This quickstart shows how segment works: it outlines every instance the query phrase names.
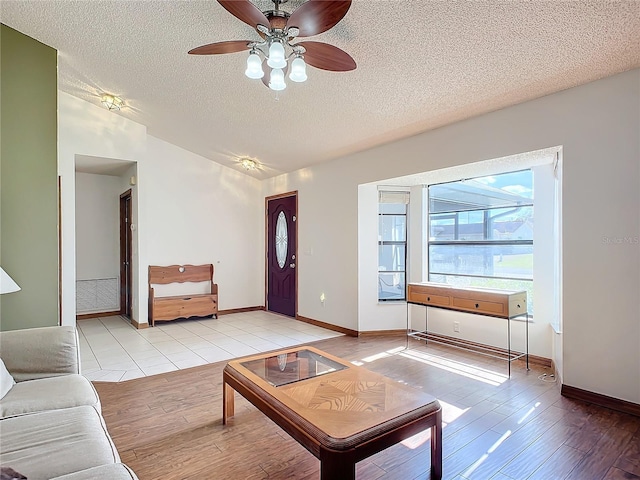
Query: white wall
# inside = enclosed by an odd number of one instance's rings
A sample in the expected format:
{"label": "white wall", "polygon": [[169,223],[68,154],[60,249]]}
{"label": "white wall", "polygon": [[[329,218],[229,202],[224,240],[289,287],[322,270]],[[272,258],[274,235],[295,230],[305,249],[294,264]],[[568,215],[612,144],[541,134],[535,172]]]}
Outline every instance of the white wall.
{"label": "white wall", "polygon": [[[140,323],[147,322],[147,269],[150,264],[185,263],[215,263],[215,279],[219,284],[221,309],[264,305],[264,268],[261,255],[264,239],[263,199],[260,182],[252,177],[220,165],[147,135],[145,127],[95,105],[59,91],[58,102],[59,146],[58,171],[61,177],[63,325],[75,325],[76,240],[75,203],[75,154],[136,161],[137,185],[132,188],[135,229],[134,236],[134,290],[133,301],[134,319]],[[131,169],[123,178],[128,179],[132,173]]]}
{"label": "white wall", "polygon": [[119,277],[119,205],[120,181],[119,177],[76,172],[76,270],[77,280],[97,279],[102,278]]}
{"label": "white wall", "polygon": [[[298,190],[298,290],[298,314],[303,316],[357,331],[358,303],[358,279],[356,274],[358,263],[358,184],[359,173],[347,162],[344,171],[334,162],[326,163],[264,181],[263,197]],[[320,302],[320,296],[324,291],[326,298],[324,305]]]}
{"label": "white wall", "polygon": [[[61,201],[62,257],[61,261],[62,275],[62,325],[75,325],[76,307],[76,279],[75,165],[75,154],[137,161],[145,156],[146,148],[146,127],[126,119],[103,108],[59,91],[58,96],[58,173],[61,183]],[[146,285],[144,292],[134,292],[134,317],[140,306],[139,298],[144,298],[143,306],[146,310]],[[144,239],[141,235],[139,241],[143,243]],[[142,256],[145,249],[141,249]]]}
{"label": "white wall", "polygon": [[[301,256],[299,267],[299,314],[351,329],[358,329],[358,185],[385,179],[557,146],[563,146],[563,334],[563,379],[566,384],[640,404],[640,250],[637,243],[615,243],[619,239],[640,237],[640,70],[629,72],[571,89],[306,169],[264,181],[264,196],[291,190],[299,190],[299,251],[312,246],[313,255]],[[326,307],[321,307],[318,297],[323,288],[327,291]]]}
{"label": "white wall", "polygon": [[[214,280],[219,286],[219,306],[221,310],[264,305],[263,228],[263,201],[260,181],[189,152],[156,138],[148,136],[148,160],[144,181],[146,187],[146,206],[144,212],[150,237],[147,259],[150,265],[195,264],[213,263],[214,267]],[[164,294],[184,292],[183,288],[194,290],[198,285],[173,285],[156,291]]]}

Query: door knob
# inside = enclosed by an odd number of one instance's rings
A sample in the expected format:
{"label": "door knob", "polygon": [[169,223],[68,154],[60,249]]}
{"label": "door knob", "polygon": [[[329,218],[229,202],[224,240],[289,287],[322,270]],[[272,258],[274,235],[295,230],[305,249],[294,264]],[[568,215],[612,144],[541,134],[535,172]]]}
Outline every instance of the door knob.
{"label": "door knob", "polygon": [[295,268],[296,264],[294,263],[292,263],[288,266],[291,268]]}

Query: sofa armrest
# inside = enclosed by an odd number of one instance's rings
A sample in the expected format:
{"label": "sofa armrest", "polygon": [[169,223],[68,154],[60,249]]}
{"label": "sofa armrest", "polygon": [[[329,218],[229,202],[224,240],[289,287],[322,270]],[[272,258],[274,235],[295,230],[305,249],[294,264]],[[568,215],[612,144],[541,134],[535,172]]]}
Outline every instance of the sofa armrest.
{"label": "sofa armrest", "polygon": [[76,373],[80,373],[80,362],[78,334],[74,326],[55,326],[0,332],[0,355],[7,369],[17,382]]}

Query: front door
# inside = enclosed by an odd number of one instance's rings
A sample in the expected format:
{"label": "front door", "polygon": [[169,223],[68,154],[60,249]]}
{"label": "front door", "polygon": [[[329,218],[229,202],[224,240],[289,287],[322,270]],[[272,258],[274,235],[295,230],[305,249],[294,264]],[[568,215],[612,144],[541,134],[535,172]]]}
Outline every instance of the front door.
{"label": "front door", "polygon": [[289,316],[296,317],[297,285],[296,271],[297,261],[297,193],[293,192],[279,196],[266,198],[267,250],[266,254],[267,262],[267,310]]}

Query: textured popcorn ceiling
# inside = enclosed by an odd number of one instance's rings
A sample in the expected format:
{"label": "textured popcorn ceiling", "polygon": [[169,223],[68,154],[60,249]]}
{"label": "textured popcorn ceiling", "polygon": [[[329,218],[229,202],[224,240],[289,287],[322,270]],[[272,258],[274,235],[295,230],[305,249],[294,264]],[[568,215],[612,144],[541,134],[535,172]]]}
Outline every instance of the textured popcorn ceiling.
{"label": "textured popcorn ceiling", "polygon": [[[1,0],[0,17],[1,22],[59,50],[59,89],[99,105],[98,95],[104,91],[120,95],[128,105],[119,114],[148,126],[148,133],[220,163],[237,168],[236,156],[256,157],[265,166],[253,176],[265,178],[321,162],[430,129],[541,96],[640,66],[640,1],[501,1],[355,0],[345,18],[335,28],[311,39],[336,45],[351,54],[359,66],[354,72],[334,73],[308,67],[308,82],[289,86],[277,96],[260,82],[244,77],[247,52],[207,57],[188,56],[186,52],[193,47],[217,41],[258,38],[256,32],[223,9],[216,1],[85,1],[57,0],[35,1]],[[303,0],[290,0],[283,8],[289,11],[301,4]],[[268,0],[254,0],[263,11],[272,5]]]}

